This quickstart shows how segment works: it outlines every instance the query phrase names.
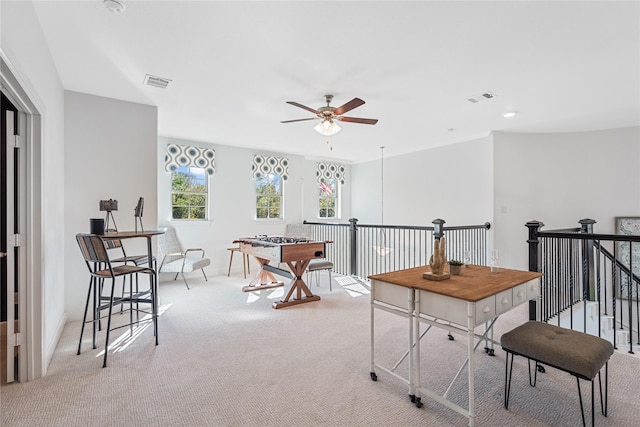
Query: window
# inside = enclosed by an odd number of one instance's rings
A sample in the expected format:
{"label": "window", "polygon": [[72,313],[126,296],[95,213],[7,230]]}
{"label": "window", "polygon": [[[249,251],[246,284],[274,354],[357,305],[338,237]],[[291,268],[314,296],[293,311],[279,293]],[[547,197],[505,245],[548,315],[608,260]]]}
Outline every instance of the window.
{"label": "window", "polygon": [[337,179],[332,178],[319,183],[319,218],[338,218],[339,214],[339,199],[338,195],[339,189],[339,185]]}
{"label": "window", "polygon": [[175,169],[171,175],[171,193],[172,215],[172,219],[197,220],[203,220],[207,219],[208,183],[208,176],[205,169],[187,166],[182,166]]}
{"label": "window", "polygon": [[283,181],[280,174],[270,173],[255,179],[256,199],[256,218],[261,219],[281,219],[283,209]]}

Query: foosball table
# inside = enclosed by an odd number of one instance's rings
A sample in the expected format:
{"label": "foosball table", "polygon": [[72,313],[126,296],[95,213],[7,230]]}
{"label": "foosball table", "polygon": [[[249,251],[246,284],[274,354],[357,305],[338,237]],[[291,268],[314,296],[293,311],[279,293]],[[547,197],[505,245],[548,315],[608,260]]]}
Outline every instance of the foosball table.
{"label": "foosball table", "polygon": [[[291,279],[290,287],[284,298],[273,303],[274,309],[320,300],[319,295],[313,295],[303,279],[303,275],[312,259],[324,258],[326,254],[326,242],[309,240],[305,238],[274,236],[259,236],[251,238],[239,238],[233,243],[239,243],[241,252],[253,256],[258,262],[261,268],[249,284],[241,289],[245,292],[249,292],[272,288],[285,285],[276,279],[274,273]],[[270,264],[271,262],[278,263],[286,263],[290,271],[285,270]]]}

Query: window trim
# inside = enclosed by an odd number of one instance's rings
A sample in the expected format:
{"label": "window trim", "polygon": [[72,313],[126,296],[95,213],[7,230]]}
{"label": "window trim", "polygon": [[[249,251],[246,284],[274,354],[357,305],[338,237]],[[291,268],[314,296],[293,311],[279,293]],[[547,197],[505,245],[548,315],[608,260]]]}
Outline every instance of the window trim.
{"label": "window trim", "polygon": [[[261,221],[280,221],[284,220],[285,194],[285,184],[286,180],[283,175],[275,172],[264,173],[262,176],[254,178],[254,195],[253,193],[254,201],[253,205],[254,207],[254,220]],[[278,197],[280,200],[280,205],[279,207],[280,213],[278,217],[259,217],[258,214],[258,199],[261,197]],[[262,195],[257,194],[257,184],[259,180],[269,179],[270,184],[273,176],[278,176],[279,178],[280,188],[279,195],[276,196]],[[267,209],[271,209],[269,206]]]}
{"label": "window trim", "polygon": [[[207,221],[211,220],[210,211],[211,213],[211,185],[210,178],[212,175],[208,174],[206,169],[201,167],[185,165],[186,166],[181,166],[171,171],[169,187],[170,187],[169,195],[170,215],[171,221],[185,221],[189,222],[194,221]],[[178,218],[174,217],[173,194],[203,195],[205,197],[204,208],[205,209],[204,218]],[[181,168],[187,168],[188,170],[187,174],[192,175],[196,174],[191,173],[191,169],[200,169],[204,177],[204,181],[206,188],[205,192],[174,191],[173,186],[173,178],[175,173],[180,173]],[[190,212],[192,205],[187,205]]]}
{"label": "window trim", "polygon": [[[335,216],[331,217],[326,216],[324,217],[320,215],[321,208],[320,203],[323,198],[321,195],[318,195],[317,200],[317,218],[325,220],[340,219],[341,217],[341,183],[339,179],[334,178],[325,179],[323,182],[330,181],[334,181],[335,189],[335,197],[324,197],[327,199],[331,198],[335,199]],[[318,188],[317,186],[318,192],[321,182],[317,182]]]}

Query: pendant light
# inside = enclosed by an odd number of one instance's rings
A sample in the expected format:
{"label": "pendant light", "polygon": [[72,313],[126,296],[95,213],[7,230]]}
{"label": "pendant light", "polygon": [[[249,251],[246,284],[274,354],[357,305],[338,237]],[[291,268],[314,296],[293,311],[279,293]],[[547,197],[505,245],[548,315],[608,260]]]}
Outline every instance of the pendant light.
{"label": "pendant light", "polygon": [[[373,247],[380,257],[384,257],[394,250],[386,245],[386,230],[383,228],[381,228],[379,233],[378,240],[378,245]],[[381,161],[380,159],[381,171],[380,175],[381,177],[381,226],[384,226],[384,150],[385,146],[380,146],[381,152]]]}

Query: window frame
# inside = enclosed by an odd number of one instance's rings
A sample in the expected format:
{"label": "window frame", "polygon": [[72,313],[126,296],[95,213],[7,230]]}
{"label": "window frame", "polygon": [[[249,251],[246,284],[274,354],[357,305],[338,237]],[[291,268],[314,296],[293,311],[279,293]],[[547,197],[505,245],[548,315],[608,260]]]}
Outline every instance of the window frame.
{"label": "window frame", "polygon": [[[273,173],[267,173],[254,179],[254,219],[261,221],[280,221],[284,219],[285,181],[286,181],[281,174]],[[279,183],[279,192],[275,195],[259,194],[258,191],[259,190],[258,183],[268,179],[270,185],[277,189],[278,185],[272,183],[276,176]],[[263,198],[279,199],[279,213],[277,217],[270,216],[270,212],[276,207],[271,205],[266,207],[262,206],[259,206],[259,201]],[[267,209],[267,216],[259,216],[259,209]]]}
{"label": "window frame", "polygon": [[[330,179],[325,179],[324,183],[332,183],[331,187],[333,191],[331,195],[327,195],[321,188],[322,182],[318,182],[318,202],[317,219],[339,219],[341,215],[341,184],[339,180],[335,178],[328,178]],[[322,200],[334,200],[334,204],[333,208],[334,212],[334,216],[321,216],[322,210],[328,210],[332,207],[322,207]]]}
{"label": "window frame", "polygon": [[[170,202],[171,220],[174,221],[206,221],[210,219],[210,191],[211,187],[210,182],[210,175],[207,173],[205,168],[199,168],[195,166],[180,166],[171,172],[170,181]],[[191,191],[175,190],[173,185],[174,179],[174,174],[178,173],[183,173],[189,176],[198,176],[202,175],[202,179],[198,178],[198,182],[202,181],[205,188],[205,192],[195,191]],[[178,218],[174,216],[174,208],[183,206],[179,205],[174,205],[174,194],[188,195],[193,196],[200,196],[204,197],[204,205],[194,205],[190,204],[186,205],[188,214],[186,218]],[[204,218],[190,218],[189,215],[194,208],[204,208]],[[192,169],[196,169],[201,171],[201,173],[191,173]],[[185,168],[188,172],[183,172]]]}

